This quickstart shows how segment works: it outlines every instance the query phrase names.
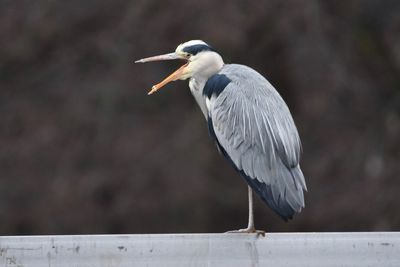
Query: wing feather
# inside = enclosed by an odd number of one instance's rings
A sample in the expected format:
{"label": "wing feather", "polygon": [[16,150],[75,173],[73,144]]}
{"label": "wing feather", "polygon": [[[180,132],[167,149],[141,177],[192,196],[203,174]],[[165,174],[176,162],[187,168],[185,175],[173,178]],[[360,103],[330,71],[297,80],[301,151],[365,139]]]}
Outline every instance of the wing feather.
{"label": "wing feather", "polygon": [[297,130],[287,106],[276,90],[268,81],[255,71],[242,65],[226,65],[220,73],[224,74],[232,80],[219,95],[210,99],[209,112],[210,127],[212,127],[217,141],[223,152],[232,162],[235,168],[244,175],[247,181],[261,198],[276,212],[285,219],[291,218],[295,212],[299,212],[304,206],[304,197],[303,192],[306,188],[304,177],[299,165],[301,146]]}

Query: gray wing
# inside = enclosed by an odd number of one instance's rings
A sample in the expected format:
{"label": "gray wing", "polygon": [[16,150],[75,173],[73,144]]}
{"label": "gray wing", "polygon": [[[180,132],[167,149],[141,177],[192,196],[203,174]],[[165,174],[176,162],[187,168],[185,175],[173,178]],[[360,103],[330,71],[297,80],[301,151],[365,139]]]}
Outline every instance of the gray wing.
{"label": "gray wing", "polygon": [[293,214],[300,211],[304,206],[304,199],[303,192],[306,188],[304,177],[299,166],[301,146],[297,130],[288,107],[275,89],[267,80],[254,70],[245,66],[231,64],[224,67],[220,73],[226,75],[231,81],[218,96],[213,95],[207,102],[207,108],[209,112],[209,125],[214,133],[223,154],[230,159],[234,166],[244,177],[256,193],[276,212],[285,220],[292,218]]}

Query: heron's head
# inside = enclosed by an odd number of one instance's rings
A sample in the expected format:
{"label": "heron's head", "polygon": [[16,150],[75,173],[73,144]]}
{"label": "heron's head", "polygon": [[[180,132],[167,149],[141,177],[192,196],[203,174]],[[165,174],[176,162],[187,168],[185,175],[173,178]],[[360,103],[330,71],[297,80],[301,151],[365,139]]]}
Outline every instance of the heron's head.
{"label": "heron's head", "polygon": [[152,94],[171,81],[180,80],[185,80],[192,77],[196,78],[207,79],[220,70],[224,64],[221,57],[213,48],[203,41],[199,40],[192,40],[187,42],[186,42],[179,45],[174,52],[162,55],[150,57],[138,60],[134,63],[143,63],[153,61],[158,61],[180,59],[185,61],[185,64],[162,81],[152,87],[151,91],[147,94]]}

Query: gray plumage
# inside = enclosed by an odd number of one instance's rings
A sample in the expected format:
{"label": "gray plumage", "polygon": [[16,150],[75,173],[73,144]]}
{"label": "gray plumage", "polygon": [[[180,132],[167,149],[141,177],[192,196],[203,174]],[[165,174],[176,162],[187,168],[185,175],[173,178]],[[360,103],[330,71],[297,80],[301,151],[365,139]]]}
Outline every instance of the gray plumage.
{"label": "gray plumage", "polygon": [[214,139],[219,150],[246,181],[249,185],[249,220],[248,227],[238,231],[248,233],[259,232],[254,228],[252,191],[256,192],[266,204],[285,220],[290,219],[304,207],[304,198],[303,191],[307,190],[305,180],[299,165],[301,146],[298,133],[288,107],[275,89],[264,77],[254,70],[246,66],[234,64],[224,64],[222,57],[210,46],[202,40],[192,40],[179,45],[173,53],[145,58],[135,61],[139,63],[154,61],[180,59],[185,60],[186,64],[181,67],[158,84],[154,85],[148,94],[152,94],[171,81],[189,79],[189,88],[207,120],[210,135]]}
{"label": "gray plumage", "polygon": [[304,177],[299,165],[301,145],[298,133],[288,107],[275,89],[264,77],[254,70],[246,66],[234,64],[226,64],[216,75],[225,75],[230,81],[225,88],[214,88],[219,90],[214,94],[208,92],[208,96],[203,93],[205,82],[199,77],[193,77],[190,83],[191,91],[202,109],[205,116],[209,121],[209,128],[222,152],[242,175],[257,194],[278,214],[285,220],[291,219],[294,213],[299,213],[304,206],[304,199],[303,192],[306,188]]}

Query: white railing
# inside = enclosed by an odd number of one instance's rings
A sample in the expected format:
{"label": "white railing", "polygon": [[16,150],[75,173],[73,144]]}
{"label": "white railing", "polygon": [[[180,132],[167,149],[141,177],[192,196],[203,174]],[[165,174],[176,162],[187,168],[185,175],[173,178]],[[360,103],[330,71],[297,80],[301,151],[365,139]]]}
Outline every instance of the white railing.
{"label": "white railing", "polygon": [[79,266],[108,267],[155,266],[238,266],[242,267],[251,266],[380,266],[400,266],[400,232],[361,232],[359,233],[267,233],[265,237],[245,234],[176,234],[146,235],[83,235],[29,236],[8,236],[0,237],[0,266],[15,267]]}

